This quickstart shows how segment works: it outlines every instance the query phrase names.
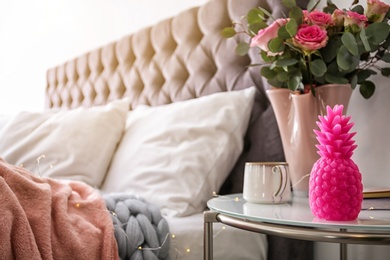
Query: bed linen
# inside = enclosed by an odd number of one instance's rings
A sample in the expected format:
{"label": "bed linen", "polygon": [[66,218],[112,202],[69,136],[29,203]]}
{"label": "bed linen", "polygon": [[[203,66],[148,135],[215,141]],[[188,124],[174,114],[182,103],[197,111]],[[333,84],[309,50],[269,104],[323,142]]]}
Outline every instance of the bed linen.
{"label": "bed linen", "polygon": [[[265,91],[268,87],[258,73],[258,68],[248,65],[260,62],[258,53],[250,53],[246,56],[238,56],[233,52],[237,44],[236,39],[223,39],[220,34],[221,29],[230,25],[232,20],[237,21],[252,7],[261,6],[271,12],[273,16],[278,17],[284,12],[280,1],[268,0],[210,0],[205,5],[187,10],[171,18],[127,36],[100,48],[91,51],[48,70],[47,75],[46,100],[46,109],[76,109],[80,107],[93,107],[105,105],[114,100],[128,98],[131,110],[143,105],[154,107],[198,98],[216,93],[235,92],[255,86],[256,90],[255,98],[247,128],[242,139],[242,150],[237,158],[231,158],[232,168],[230,172],[218,173],[226,178],[218,192],[222,178],[214,183],[215,191],[221,194],[242,192],[243,178],[243,167],[246,161],[283,161],[284,157],[277,125]],[[248,244],[249,251],[243,250],[226,250],[234,247],[237,243],[236,235],[215,237],[224,237],[223,246],[215,251],[222,259],[242,259],[246,254],[263,260],[266,256],[276,260],[311,259],[312,243],[275,238],[259,235],[254,237],[261,237],[260,241],[253,239],[253,233],[226,228],[232,232],[240,232],[240,240]],[[201,215],[206,206],[198,204],[190,215],[177,218],[178,224],[170,222],[171,231],[174,236],[177,228],[185,239],[181,240],[181,235],[171,239],[171,250],[176,250],[175,243],[192,241],[192,234],[203,234],[203,219],[194,216]],[[104,187],[104,180],[100,174],[98,179],[90,178],[91,185]],[[201,259],[203,254],[200,246],[189,251],[194,254],[192,259]],[[47,153],[45,159],[49,169],[40,171],[47,174],[52,170],[49,156],[55,155]],[[259,242],[259,253],[250,251],[253,247],[247,239]],[[32,156],[31,164],[36,172],[36,159],[40,154]],[[93,152],[103,152],[98,145],[94,147]],[[218,250],[222,253],[237,253],[237,255],[219,255]],[[197,194],[211,197],[210,191]],[[194,237],[195,245],[204,242]],[[105,140],[103,135],[94,145]],[[93,136],[94,130],[84,132]],[[88,147],[79,142],[80,149]],[[193,224],[197,231],[189,229]],[[201,152],[208,154],[210,149]],[[215,241],[216,247],[222,244]],[[173,216],[164,216],[168,219]],[[74,174],[75,178],[81,177]]]}

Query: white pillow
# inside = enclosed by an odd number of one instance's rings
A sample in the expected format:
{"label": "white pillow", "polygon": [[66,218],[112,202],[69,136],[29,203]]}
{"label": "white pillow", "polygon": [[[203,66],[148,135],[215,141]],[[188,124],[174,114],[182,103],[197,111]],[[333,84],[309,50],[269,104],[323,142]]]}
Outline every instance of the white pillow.
{"label": "white pillow", "polygon": [[155,107],[143,107],[130,112],[126,124],[126,131],[115,153],[105,180],[102,187],[102,192],[130,192],[158,205],[165,216],[184,216],[203,211],[207,202],[212,196],[213,191],[218,191],[233,167],[243,148],[243,138],[247,128],[253,105],[256,88],[252,87],[244,90],[218,93],[198,98]]}
{"label": "white pillow", "polygon": [[11,115],[5,114],[0,114],[0,130],[4,127],[11,117]]}
{"label": "white pillow", "polygon": [[[42,112],[21,112],[12,117],[0,132],[0,156],[9,163],[20,165],[38,175],[45,177],[82,181],[94,187],[100,187],[115,149],[125,129],[126,117],[129,107],[129,99],[122,99],[106,105],[88,108],[80,108],[72,110],[50,110]],[[42,155],[46,157],[39,160],[39,167],[37,159]]]}

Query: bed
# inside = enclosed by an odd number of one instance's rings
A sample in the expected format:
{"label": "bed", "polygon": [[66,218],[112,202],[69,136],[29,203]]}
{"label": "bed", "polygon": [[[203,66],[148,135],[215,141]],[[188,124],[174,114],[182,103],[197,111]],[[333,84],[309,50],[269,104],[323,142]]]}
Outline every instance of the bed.
{"label": "bed", "polygon": [[[272,109],[265,94],[267,86],[258,73],[258,68],[248,65],[261,62],[255,52],[243,57],[233,53],[239,38],[223,39],[220,34],[221,29],[240,19],[251,7],[260,6],[268,9],[276,16],[281,16],[283,9],[278,1],[264,0],[210,0],[205,5],[187,10],[175,16],[75,58],[47,71],[46,110],[41,113],[24,112],[0,122],[0,144],[2,175],[10,195],[18,194],[21,207],[14,209],[11,202],[9,218],[19,210],[36,214],[34,210],[45,198],[37,196],[31,204],[24,194],[34,181],[39,189],[50,190],[49,197],[61,190],[68,207],[59,209],[63,213],[71,212],[77,221],[59,228],[57,232],[48,231],[54,243],[61,244],[59,233],[72,229],[81,231],[61,239],[77,240],[62,251],[57,256],[65,257],[70,248],[80,248],[85,240],[92,249],[91,237],[83,237],[82,227],[94,226],[104,241],[96,241],[96,259],[118,258],[118,253],[112,248],[117,248],[121,259],[201,259],[203,255],[203,215],[207,200],[215,196],[242,192],[244,162],[250,161],[283,161],[284,157],[277,126]],[[216,224],[214,230],[214,259],[312,259],[313,243],[256,234]],[[42,214],[26,220],[35,222],[34,226],[20,232],[30,232],[42,228]],[[11,255],[15,253],[10,244],[0,246]],[[37,255],[54,254],[38,248]],[[48,246],[41,235],[40,240],[42,247]],[[29,193],[28,199],[35,198],[33,193]],[[7,234],[14,234],[10,227]],[[13,188],[19,182],[26,183]],[[129,237],[137,233],[137,238]]]}

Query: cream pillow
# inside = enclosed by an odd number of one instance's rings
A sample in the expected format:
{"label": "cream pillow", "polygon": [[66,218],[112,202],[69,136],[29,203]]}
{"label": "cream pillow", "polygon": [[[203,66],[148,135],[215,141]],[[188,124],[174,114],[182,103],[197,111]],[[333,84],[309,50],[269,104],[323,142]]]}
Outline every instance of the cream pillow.
{"label": "cream pillow", "polygon": [[244,90],[218,93],[198,98],[155,107],[142,107],[129,113],[126,125],[126,131],[116,151],[102,188],[102,192],[130,192],[158,205],[165,216],[184,216],[203,211],[207,202],[212,196],[213,191],[218,191],[233,167],[243,148],[243,138],[247,128],[252,109],[256,88],[252,87]]}
{"label": "cream pillow", "polygon": [[[39,176],[82,181],[94,187],[100,187],[115,149],[124,131],[127,113],[129,108],[129,99],[114,101],[107,105],[88,108],[80,108],[72,110],[50,110],[36,113],[26,112],[19,113],[12,117],[0,131],[0,156],[9,163],[22,166]],[[38,163],[38,159],[42,154],[46,158],[40,158]]]}

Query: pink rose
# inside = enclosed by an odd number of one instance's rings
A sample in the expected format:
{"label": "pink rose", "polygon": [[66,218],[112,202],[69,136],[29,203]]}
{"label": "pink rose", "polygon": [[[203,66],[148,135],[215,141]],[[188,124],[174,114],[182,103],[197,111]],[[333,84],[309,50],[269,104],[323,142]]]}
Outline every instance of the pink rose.
{"label": "pink rose", "polygon": [[308,19],[308,14],[310,13],[306,10],[302,10],[303,14],[303,22],[306,23],[307,23]]}
{"label": "pink rose", "polygon": [[274,53],[270,51],[268,47],[269,41],[277,37],[279,28],[287,23],[288,19],[276,19],[272,24],[265,28],[258,31],[257,35],[252,38],[251,40],[250,47],[254,47],[255,46],[266,52],[267,52],[267,54],[271,56],[275,56],[279,54],[280,53]]}
{"label": "pink rose", "polygon": [[364,15],[360,14],[356,12],[351,11],[347,11],[345,17],[344,21],[344,25],[348,31],[350,31],[354,33],[358,32],[363,28],[365,27],[368,21],[367,17]]}
{"label": "pink rose", "polygon": [[369,0],[367,1],[367,5],[366,16],[367,16],[369,21],[372,22],[382,22],[385,16],[389,9],[389,5],[386,4],[378,0]]}
{"label": "pink rose", "polygon": [[342,10],[336,9],[332,14],[332,16],[333,24],[338,27],[342,27],[344,24],[345,12]]}
{"label": "pink rose", "polygon": [[293,44],[297,47],[298,47],[305,51],[310,53],[323,47],[327,44],[328,40],[328,36],[326,30],[317,25],[310,25],[302,24],[298,29],[297,33],[292,40],[293,40]]}
{"label": "pink rose", "polygon": [[313,11],[308,13],[307,15],[308,23],[313,25],[317,25],[323,28],[325,28],[329,27],[332,23],[333,22],[332,17],[330,14],[326,13],[316,10]]}

